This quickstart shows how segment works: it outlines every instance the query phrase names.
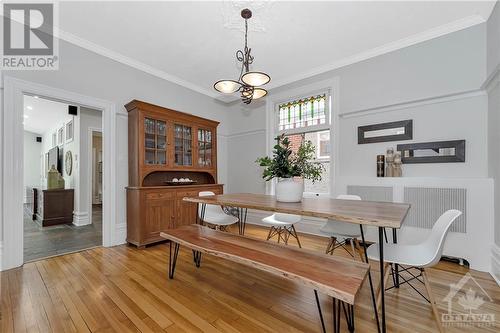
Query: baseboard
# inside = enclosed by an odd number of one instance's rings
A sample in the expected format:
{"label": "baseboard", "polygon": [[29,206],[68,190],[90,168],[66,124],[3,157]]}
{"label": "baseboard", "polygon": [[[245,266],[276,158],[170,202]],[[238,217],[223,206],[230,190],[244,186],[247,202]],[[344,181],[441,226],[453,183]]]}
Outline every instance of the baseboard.
{"label": "baseboard", "polygon": [[491,267],[492,271],[490,273],[493,277],[499,286],[500,286],[500,246],[493,244],[492,249],[492,263]]}
{"label": "baseboard", "polygon": [[114,245],[119,245],[124,244],[126,243],[127,231],[127,227],[126,223],[119,223],[121,224],[117,224],[115,228],[115,240]]}
{"label": "baseboard", "polygon": [[76,210],[73,214],[73,224],[76,226],[82,226],[90,224],[90,221],[88,212],[76,212]]}

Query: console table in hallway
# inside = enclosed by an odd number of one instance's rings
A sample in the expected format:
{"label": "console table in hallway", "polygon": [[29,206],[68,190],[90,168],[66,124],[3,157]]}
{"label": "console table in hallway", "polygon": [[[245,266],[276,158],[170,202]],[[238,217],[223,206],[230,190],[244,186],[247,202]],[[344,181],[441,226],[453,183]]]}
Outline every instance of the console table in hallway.
{"label": "console table in hallway", "polygon": [[[237,207],[239,212],[240,220],[240,234],[244,234],[246,221],[247,209],[252,209],[329,219],[360,225],[363,243],[365,247],[365,259],[367,263],[366,244],[364,237],[363,225],[373,226],[378,228],[381,279],[380,277],[381,302],[381,320],[376,316],[377,325],[380,332],[386,332],[384,270],[384,259],[383,248],[385,228],[393,228],[393,241],[397,243],[396,230],[400,228],[410,208],[409,204],[401,203],[379,202],[351,200],[345,200],[326,198],[304,198],[298,203],[288,203],[276,201],[276,196],[244,193],[229,194],[199,197],[187,197],[182,200],[203,205],[207,204]],[[373,283],[369,271],[369,279],[373,306],[376,310],[376,304]]]}

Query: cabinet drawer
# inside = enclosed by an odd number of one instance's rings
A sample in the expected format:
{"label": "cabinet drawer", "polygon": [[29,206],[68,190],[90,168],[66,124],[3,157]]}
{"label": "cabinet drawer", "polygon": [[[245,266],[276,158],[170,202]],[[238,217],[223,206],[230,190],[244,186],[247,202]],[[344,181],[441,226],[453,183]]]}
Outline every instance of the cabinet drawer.
{"label": "cabinet drawer", "polygon": [[149,193],[146,193],[146,198],[147,200],[164,199],[174,198],[174,194],[170,192],[153,192]]}

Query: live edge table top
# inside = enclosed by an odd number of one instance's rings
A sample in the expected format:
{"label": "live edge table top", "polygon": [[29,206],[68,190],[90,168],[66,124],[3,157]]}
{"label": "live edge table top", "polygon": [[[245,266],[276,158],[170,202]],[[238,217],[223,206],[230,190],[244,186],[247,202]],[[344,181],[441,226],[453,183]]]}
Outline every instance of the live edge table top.
{"label": "live edge table top", "polygon": [[198,225],[187,225],[174,229],[170,229],[161,233],[161,237],[187,247],[191,249],[257,268],[264,271],[279,275],[303,284],[353,305],[358,293],[369,270],[369,266],[365,263],[282,245],[254,238],[214,230]]}
{"label": "live edge table top", "polygon": [[287,203],[277,201],[275,196],[267,195],[244,193],[238,194],[229,194],[199,197],[187,197],[182,199],[185,201],[206,204],[211,204],[253,209],[321,218],[330,219],[357,224],[368,225],[378,227],[400,228],[409,210],[410,205],[405,203],[377,202],[373,201],[353,200],[345,200],[326,198],[303,198],[301,202],[297,203]]}

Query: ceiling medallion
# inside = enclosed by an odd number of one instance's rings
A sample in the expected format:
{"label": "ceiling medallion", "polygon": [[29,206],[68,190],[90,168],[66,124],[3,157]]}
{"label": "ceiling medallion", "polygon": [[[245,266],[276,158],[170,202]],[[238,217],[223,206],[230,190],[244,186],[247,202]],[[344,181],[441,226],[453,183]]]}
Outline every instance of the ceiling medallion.
{"label": "ceiling medallion", "polygon": [[240,92],[242,100],[245,104],[250,104],[252,100],[261,98],[267,95],[267,91],[261,87],[269,82],[271,79],[269,75],[260,71],[250,71],[250,66],[253,62],[254,58],[251,54],[251,48],[249,48],[247,44],[248,26],[248,21],[252,16],[252,12],[248,9],[243,9],[241,12],[241,16],[245,21],[245,42],[244,49],[236,51],[236,58],[241,64],[241,70],[238,80],[219,80],[214,84],[214,88],[219,92],[228,94],[238,92]]}

